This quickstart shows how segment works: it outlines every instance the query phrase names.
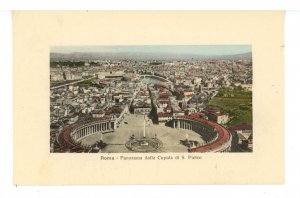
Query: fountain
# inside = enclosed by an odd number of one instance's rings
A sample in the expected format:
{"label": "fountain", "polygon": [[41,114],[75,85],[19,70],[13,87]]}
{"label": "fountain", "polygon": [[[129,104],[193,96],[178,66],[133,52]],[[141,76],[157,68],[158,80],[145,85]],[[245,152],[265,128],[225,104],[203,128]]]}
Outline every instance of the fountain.
{"label": "fountain", "polygon": [[146,123],[145,114],[144,116],[143,135],[142,137],[136,138],[132,135],[129,140],[125,145],[128,149],[137,152],[154,152],[161,148],[163,144],[162,143],[158,138],[157,140],[156,134],[154,138],[151,138],[148,130],[148,138],[146,135]]}

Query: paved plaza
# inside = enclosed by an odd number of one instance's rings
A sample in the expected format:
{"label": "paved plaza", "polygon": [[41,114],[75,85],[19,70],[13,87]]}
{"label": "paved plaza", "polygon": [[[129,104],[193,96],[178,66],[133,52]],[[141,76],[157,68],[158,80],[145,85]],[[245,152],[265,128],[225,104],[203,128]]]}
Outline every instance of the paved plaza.
{"label": "paved plaza", "polygon": [[[126,115],[124,119],[115,132],[103,134],[102,139],[108,146],[101,151],[103,152],[108,153],[128,153],[133,151],[128,150],[125,146],[125,144],[129,139],[131,135],[134,135],[136,138],[143,137],[144,123],[144,116],[130,114]],[[167,127],[163,124],[153,124],[151,120],[146,117],[146,136],[149,137],[156,137],[163,142],[163,147],[155,152],[188,152],[186,146],[180,144],[180,140],[185,140],[187,135],[189,140],[197,141],[200,143],[204,143],[200,135],[192,131],[181,129],[176,129],[169,127]],[[100,132],[92,135],[88,136],[82,140],[82,143],[91,145],[100,140],[101,137]]]}

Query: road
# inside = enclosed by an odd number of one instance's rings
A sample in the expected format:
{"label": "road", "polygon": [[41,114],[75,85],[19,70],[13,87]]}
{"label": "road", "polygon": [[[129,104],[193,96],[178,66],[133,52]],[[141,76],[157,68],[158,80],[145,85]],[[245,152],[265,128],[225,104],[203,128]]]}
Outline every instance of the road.
{"label": "road", "polygon": [[61,85],[52,87],[51,86],[50,90],[59,88],[70,85],[82,82],[86,80],[90,80],[96,77],[94,77],[93,75],[93,77],[85,79],[83,79],[76,81]]}

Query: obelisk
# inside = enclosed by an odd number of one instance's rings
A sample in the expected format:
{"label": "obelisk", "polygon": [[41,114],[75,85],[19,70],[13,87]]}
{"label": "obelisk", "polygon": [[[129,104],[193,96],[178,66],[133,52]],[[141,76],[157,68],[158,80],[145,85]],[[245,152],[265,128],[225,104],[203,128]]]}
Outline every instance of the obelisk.
{"label": "obelisk", "polygon": [[146,136],[146,134],[145,125],[146,125],[145,120],[145,114],[144,116],[144,125],[143,138],[147,137]]}

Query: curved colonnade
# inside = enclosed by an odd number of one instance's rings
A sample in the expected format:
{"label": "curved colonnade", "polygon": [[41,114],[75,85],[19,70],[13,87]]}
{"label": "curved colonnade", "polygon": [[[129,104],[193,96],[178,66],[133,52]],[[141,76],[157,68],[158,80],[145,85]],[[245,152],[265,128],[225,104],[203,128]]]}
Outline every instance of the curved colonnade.
{"label": "curved colonnade", "polygon": [[[179,128],[193,131],[201,135],[206,144],[192,148],[192,152],[229,152],[231,148],[231,137],[230,133],[227,129],[220,125],[214,122],[201,118],[198,116],[188,115],[190,116],[182,116],[174,118],[171,122],[172,122],[174,128]],[[67,127],[59,134],[58,138],[58,142],[60,146],[55,152],[87,152],[91,149],[91,145],[83,145],[81,142],[82,139],[90,135],[97,133],[103,133],[112,132],[116,129],[116,125],[115,120],[113,120],[109,117],[102,117],[104,118],[92,119],[72,124]]]}
{"label": "curved colonnade", "polygon": [[220,125],[211,121],[201,118],[200,119],[199,116],[188,115],[190,116],[185,116],[177,117],[172,120],[173,122],[173,128],[179,128],[184,129],[191,130],[197,133],[202,136],[202,137],[205,142],[203,145],[192,148],[193,153],[194,152],[229,152],[231,148],[231,138],[232,138],[230,133],[227,129]]}
{"label": "curved colonnade", "polygon": [[93,134],[98,133],[103,133],[112,132],[116,129],[116,125],[115,121],[110,118],[111,117],[107,118],[103,117],[105,118],[92,119],[73,124],[70,125],[63,130],[58,137],[58,141],[61,147],[56,151],[59,152],[64,152],[69,150],[71,152],[86,152],[90,149],[90,145],[82,145],[81,140],[86,137]]}

